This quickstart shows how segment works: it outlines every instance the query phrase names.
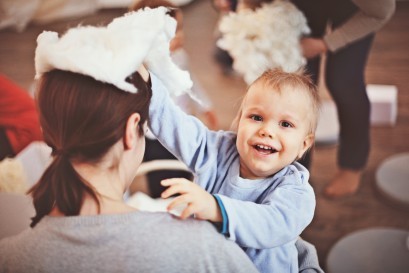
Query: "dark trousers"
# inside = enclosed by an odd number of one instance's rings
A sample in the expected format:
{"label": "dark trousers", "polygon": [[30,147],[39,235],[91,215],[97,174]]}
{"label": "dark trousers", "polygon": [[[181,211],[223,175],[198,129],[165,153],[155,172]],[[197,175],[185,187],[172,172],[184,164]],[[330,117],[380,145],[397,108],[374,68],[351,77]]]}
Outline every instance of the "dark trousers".
{"label": "dark trousers", "polygon": [[13,157],[14,155],[14,153],[11,146],[9,141],[5,132],[5,129],[0,127],[0,160],[2,160],[7,157]]}
{"label": "dark trousers", "polygon": [[[370,103],[367,95],[364,74],[367,61],[374,34],[371,34],[333,53],[328,52],[325,67],[325,80],[329,91],[337,107],[340,126],[340,132],[339,145],[337,157],[339,167],[347,169],[358,170],[364,168],[368,159],[370,147]],[[336,28],[346,21],[356,12],[357,8],[351,1],[343,0],[299,0],[293,1],[304,14],[311,29],[313,37],[323,37],[327,24],[330,23],[332,28]],[[319,70],[320,58],[318,57],[308,61],[307,70],[311,75],[314,81],[317,82],[320,71]],[[312,155],[309,152],[301,162],[309,169]]]}

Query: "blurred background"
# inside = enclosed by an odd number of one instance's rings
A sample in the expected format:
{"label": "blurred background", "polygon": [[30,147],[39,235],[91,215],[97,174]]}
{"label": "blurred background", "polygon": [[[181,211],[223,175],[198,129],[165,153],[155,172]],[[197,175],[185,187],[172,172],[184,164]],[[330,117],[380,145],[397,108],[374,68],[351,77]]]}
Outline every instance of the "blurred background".
{"label": "blurred background", "polygon": [[[379,167],[390,156],[409,151],[409,21],[409,1],[398,1],[396,11],[393,17],[377,34],[370,54],[366,72],[367,84],[392,85],[397,88],[397,115],[395,123],[380,125],[372,125],[371,130],[371,151],[368,165],[364,172],[361,187],[356,195],[338,200],[326,199],[322,194],[323,187],[332,177],[336,169],[336,142],[324,145],[318,145],[314,151],[311,172],[311,183],[316,193],[317,203],[315,218],[308,228],[303,232],[302,237],[316,246],[322,266],[325,267],[325,261],[332,246],[342,237],[352,232],[371,227],[388,227],[409,230],[409,210],[403,204],[396,204],[383,197],[376,188],[376,174]],[[208,95],[213,104],[218,121],[218,129],[229,129],[241,101],[247,86],[239,74],[223,69],[214,59],[219,13],[212,5],[210,0],[194,0],[192,1],[179,1],[184,15],[185,48],[190,60],[190,69]],[[12,22],[4,23],[0,32],[0,72],[29,92],[32,88],[34,76],[34,52],[36,45],[36,38],[44,29],[63,33],[67,28],[79,25],[103,25],[126,12],[129,1],[118,1],[113,4],[108,1],[101,1],[100,6],[96,6],[94,1],[90,1],[92,5],[63,18],[54,17],[33,20],[19,25]],[[331,100],[325,88],[325,83],[320,83],[320,92],[324,100]],[[0,16],[7,16],[3,10]],[[77,1],[83,3],[88,1]]]}

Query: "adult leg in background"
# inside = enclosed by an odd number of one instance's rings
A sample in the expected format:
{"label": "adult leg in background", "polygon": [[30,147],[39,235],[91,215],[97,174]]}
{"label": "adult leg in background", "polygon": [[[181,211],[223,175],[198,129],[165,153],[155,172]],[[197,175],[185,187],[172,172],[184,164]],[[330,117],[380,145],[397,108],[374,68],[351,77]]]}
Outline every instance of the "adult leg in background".
{"label": "adult leg in background", "polygon": [[[370,147],[370,104],[366,89],[366,85],[364,77],[365,69],[371,45],[375,34],[370,34],[362,39],[358,40],[335,52],[328,54],[326,66],[326,83],[330,93],[337,107],[340,126],[340,138],[337,156],[338,172],[324,190],[324,194],[333,198],[341,197],[353,194],[358,190],[362,171],[366,164],[368,159]],[[356,8],[350,1],[336,1],[332,7],[331,20],[334,28],[338,27],[355,12]]]}
{"label": "adult leg in background", "polygon": [[325,194],[329,197],[339,197],[352,194],[356,192],[359,186],[361,173],[367,162],[370,148],[370,104],[366,89],[364,77],[365,66],[370,48],[374,35],[371,35],[333,54],[329,54],[327,63],[326,78],[328,88],[335,102],[337,107],[340,126],[340,138],[337,157],[337,161],[339,169],[335,177],[325,189]]}

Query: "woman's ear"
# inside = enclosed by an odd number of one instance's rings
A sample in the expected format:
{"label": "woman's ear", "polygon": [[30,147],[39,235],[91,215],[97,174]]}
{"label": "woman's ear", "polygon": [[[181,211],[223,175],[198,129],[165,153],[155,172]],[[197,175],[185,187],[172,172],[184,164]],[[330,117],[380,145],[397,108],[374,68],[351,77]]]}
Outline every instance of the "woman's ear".
{"label": "woman's ear", "polygon": [[140,114],[138,113],[133,113],[128,119],[126,125],[124,137],[124,146],[125,150],[130,149],[132,149],[136,144],[136,140],[140,137],[139,134],[138,126],[140,122]]}

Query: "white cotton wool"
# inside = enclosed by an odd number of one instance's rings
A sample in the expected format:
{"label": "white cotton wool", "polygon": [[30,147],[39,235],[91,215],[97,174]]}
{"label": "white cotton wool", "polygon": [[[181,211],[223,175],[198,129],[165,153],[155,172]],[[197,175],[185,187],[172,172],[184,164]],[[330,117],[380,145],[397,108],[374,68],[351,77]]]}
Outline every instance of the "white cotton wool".
{"label": "white cotton wool", "polygon": [[189,73],[178,68],[171,60],[169,48],[170,40],[174,37],[176,28],[176,21],[166,13],[167,9],[163,7],[153,9],[147,8],[143,10],[128,13],[121,17],[115,19],[105,27],[85,26],[79,26],[69,30],[59,38],[56,32],[45,31],[38,36],[35,58],[36,78],[40,77],[43,73],[56,69],[68,71],[90,76],[97,80],[112,84],[122,90],[133,93],[137,91],[135,87],[126,81],[127,77],[136,71],[143,64],[162,81],[172,94],[178,95],[190,89],[192,85]]}
{"label": "white cotton wool", "polygon": [[247,84],[250,84],[266,70],[278,67],[282,68],[285,72],[293,72],[303,66],[306,62],[305,58],[303,57],[299,43],[301,36],[310,32],[304,15],[291,3],[285,0],[276,0],[271,3],[264,4],[259,8],[255,10],[245,9],[235,13],[230,13],[221,19],[219,26],[222,37],[217,41],[217,45],[222,49],[226,50],[233,58],[233,69],[242,74]]}

